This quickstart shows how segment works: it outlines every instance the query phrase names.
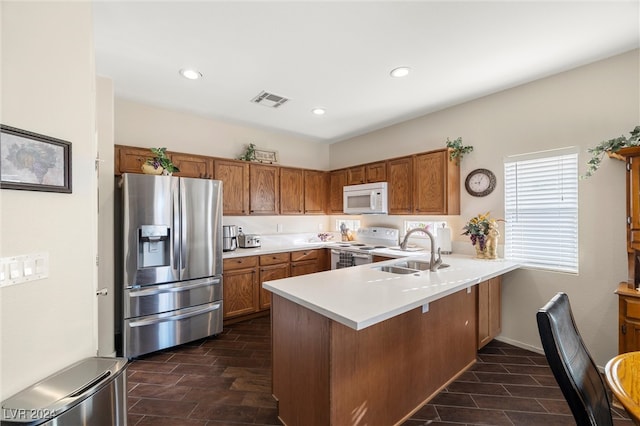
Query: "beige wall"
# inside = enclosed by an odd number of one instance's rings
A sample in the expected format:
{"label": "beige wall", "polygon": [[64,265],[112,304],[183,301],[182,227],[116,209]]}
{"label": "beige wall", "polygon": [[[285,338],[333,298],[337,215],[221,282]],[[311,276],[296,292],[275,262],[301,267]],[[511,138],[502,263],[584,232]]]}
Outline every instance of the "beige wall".
{"label": "beige wall", "polygon": [[315,143],[307,139],[289,134],[265,130],[202,117],[177,111],[172,111],[117,98],[115,102],[115,144],[145,147],[165,147],[174,151],[228,158],[237,158],[242,154],[249,143],[253,143],[260,149],[277,151],[280,165],[300,167],[312,169],[325,170],[329,169],[329,146]]}
{"label": "beige wall", "polygon": [[[452,236],[461,243],[467,238],[459,235],[464,221],[479,213],[490,211],[497,217],[503,216],[503,158],[510,155],[573,146],[580,147],[580,174],[586,171],[587,149],[606,139],[626,134],[640,123],[639,51],[635,50],[612,58],[486,97],[339,143],[331,146],[331,169],[354,164],[349,159],[358,158],[359,162],[366,162],[444,147],[446,139],[461,136],[465,145],[474,145],[474,152],[465,156],[461,166],[462,181],[472,169],[489,168],[498,176],[498,188],[490,195],[480,199],[469,196],[462,188],[461,216],[450,218],[459,225],[453,228]],[[587,344],[598,364],[602,366],[617,352],[617,299],[613,292],[620,281],[626,280],[625,221],[625,177],[624,164],[616,160],[605,159],[602,167],[592,179],[579,181],[579,218],[580,274],[574,275],[522,269],[506,276],[503,289],[503,340],[536,349],[541,349],[535,319],[535,312],[558,291],[566,291],[569,295],[578,325]]]}
{"label": "beige wall", "polygon": [[26,2],[1,2],[2,66],[2,123],[72,142],[72,194],[9,190],[1,190],[1,232],[0,251],[2,257],[42,252],[49,252],[49,278],[0,288],[1,310],[1,355],[0,400],[71,363],[96,354],[97,340],[95,299],[96,281],[95,257],[97,249],[96,224],[96,179],[94,171],[96,152],[95,125],[95,75],[93,51],[91,6],[85,2],[38,3]]}

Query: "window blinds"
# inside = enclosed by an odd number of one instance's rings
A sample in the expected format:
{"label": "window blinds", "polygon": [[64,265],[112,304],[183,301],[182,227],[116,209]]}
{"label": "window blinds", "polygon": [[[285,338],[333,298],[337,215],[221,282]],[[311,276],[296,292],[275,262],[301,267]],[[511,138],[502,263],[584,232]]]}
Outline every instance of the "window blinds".
{"label": "window blinds", "polygon": [[521,262],[526,266],[565,272],[578,273],[578,154],[562,152],[561,156],[554,152],[505,160],[505,258]]}

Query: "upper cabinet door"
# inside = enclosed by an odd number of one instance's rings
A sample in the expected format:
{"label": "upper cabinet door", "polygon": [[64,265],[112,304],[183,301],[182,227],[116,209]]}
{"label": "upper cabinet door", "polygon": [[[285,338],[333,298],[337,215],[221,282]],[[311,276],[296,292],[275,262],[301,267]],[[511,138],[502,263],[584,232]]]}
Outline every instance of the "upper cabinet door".
{"label": "upper cabinet door", "polygon": [[115,145],[115,174],[119,175],[123,173],[142,173],[141,169],[146,160],[152,158],[153,156],[152,152],[148,149]]}
{"label": "upper cabinet door", "polygon": [[367,183],[382,182],[387,180],[386,170],[387,172],[387,164],[385,160],[380,162],[372,163],[365,165],[366,173],[366,177]]}
{"label": "upper cabinet door", "polygon": [[408,156],[387,161],[388,199],[389,214],[413,214],[413,156]]}
{"label": "upper cabinet door", "polygon": [[362,184],[366,183],[366,174],[365,165],[360,165],[362,166],[357,166],[347,169],[347,185],[351,185]]}
{"label": "upper cabinet door", "polygon": [[247,215],[249,212],[249,164],[242,161],[226,160],[214,159],[215,173],[215,179],[223,181],[223,215]]}
{"label": "upper cabinet door", "polygon": [[327,173],[313,170],[304,170],[304,214],[326,214],[327,182]]}
{"label": "upper cabinet door", "polygon": [[414,214],[452,215],[459,214],[460,204],[460,196],[459,192],[460,180],[459,166],[449,159],[449,150],[440,150],[414,156]]}
{"label": "upper cabinet door", "polygon": [[347,169],[342,169],[330,172],[329,197],[329,213],[339,214],[343,214],[343,187],[347,185]]}
{"label": "upper cabinet door", "polygon": [[304,187],[303,185],[304,177],[302,169],[280,167],[280,214],[303,214],[304,208]]}
{"label": "upper cabinet door", "polygon": [[211,179],[214,175],[213,171],[214,167],[214,163],[213,158],[204,156],[184,154],[172,153],[171,157],[173,164],[181,171],[173,173],[175,176],[186,177]]}
{"label": "upper cabinet door", "polygon": [[250,198],[249,202],[250,210],[250,214],[262,215],[275,215],[279,214],[279,178],[278,167],[258,164],[250,164],[249,171],[249,186]]}

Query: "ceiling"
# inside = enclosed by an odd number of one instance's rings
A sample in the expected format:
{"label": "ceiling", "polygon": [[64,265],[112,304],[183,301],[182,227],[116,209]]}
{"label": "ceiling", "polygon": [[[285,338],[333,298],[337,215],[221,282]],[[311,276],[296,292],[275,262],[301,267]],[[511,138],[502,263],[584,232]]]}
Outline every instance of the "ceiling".
{"label": "ceiling", "polygon": [[[100,1],[93,4],[97,74],[113,79],[116,97],[242,124],[291,133],[311,141],[332,143],[640,47],[640,8],[638,0],[622,1],[364,1],[199,1]],[[263,90],[290,99],[278,108],[267,107],[250,101]],[[193,81],[179,76],[179,69],[196,68],[204,77]],[[411,73],[405,78],[391,78],[389,72],[400,65],[410,67]],[[327,113],[319,117],[310,111],[317,106],[325,108]]]}

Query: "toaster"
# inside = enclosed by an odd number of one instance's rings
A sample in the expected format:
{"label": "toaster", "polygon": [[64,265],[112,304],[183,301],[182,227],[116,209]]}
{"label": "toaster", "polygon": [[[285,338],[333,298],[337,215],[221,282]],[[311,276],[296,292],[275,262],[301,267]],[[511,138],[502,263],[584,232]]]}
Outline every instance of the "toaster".
{"label": "toaster", "polygon": [[260,240],[260,236],[253,234],[239,234],[237,238],[238,247],[243,248],[253,248],[261,246]]}

